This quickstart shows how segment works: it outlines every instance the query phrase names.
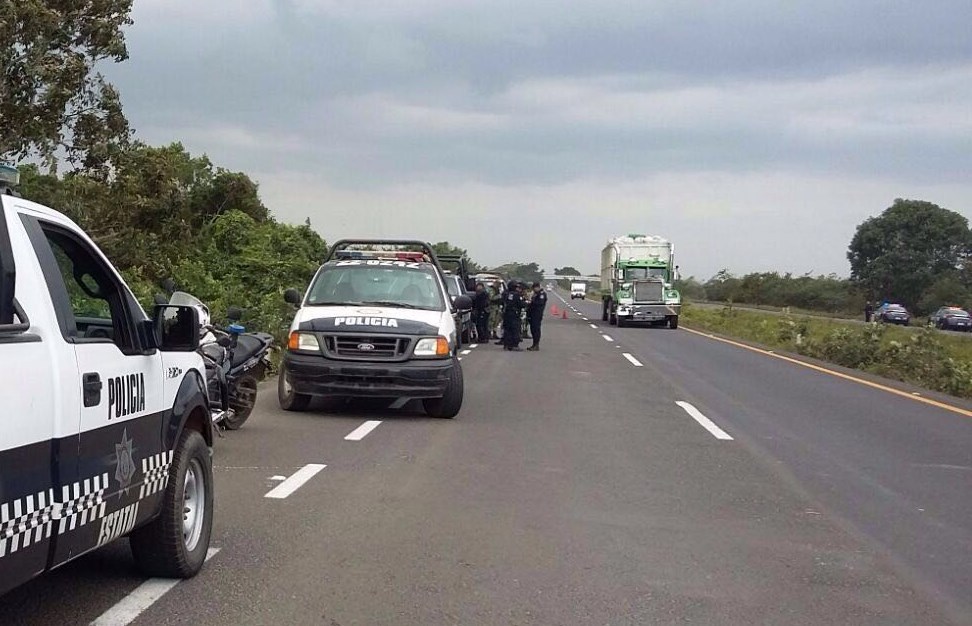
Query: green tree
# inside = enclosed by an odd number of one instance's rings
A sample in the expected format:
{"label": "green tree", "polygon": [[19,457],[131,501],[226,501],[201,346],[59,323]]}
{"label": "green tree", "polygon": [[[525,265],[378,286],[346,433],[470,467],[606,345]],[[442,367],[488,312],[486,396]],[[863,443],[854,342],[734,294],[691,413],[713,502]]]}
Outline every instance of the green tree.
{"label": "green tree", "polygon": [[131,0],[4,0],[0,5],[0,63],[3,69],[0,83],[0,158],[21,159],[33,153],[39,155],[47,166],[54,168],[56,151],[64,150],[70,163],[106,177],[110,161],[130,138],[129,125],[123,114],[117,91],[95,69],[96,64],[108,61],[120,62],[128,57],[122,27],[130,23]]}
{"label": "green tree", "polygon": [[455,246],[445,241],[432,244],[432,247],[437,256],[464,256],[467,260],[467,268],[470,273],[476,273],[481,271],[482,267],[470,259],[468,253],[465,249]]}
{"label": "green tree", "polygon": [[499,266],[491,271],[510,278],[524,281],[529,283],[542,281],[543,271],[541,267],[535,262],[527,263],[512,262]]}
{"label": "green tree", "polygon": [[560,276],[582,276],[581,272],[572,266],[566,266],[561,268],[555,268],[554,274]]}
{"label": "green tree", "polygon": [[972,251],[972,238],[967,219],[959,214],[925,201],[896,199],[893,204],[879,216],[870,218],[858,226],[848,250],[852,278],[857,281],[874,297],[897,299],[910,306],[918,305],[924,291],[940,276],[953,273],[964,265]]}

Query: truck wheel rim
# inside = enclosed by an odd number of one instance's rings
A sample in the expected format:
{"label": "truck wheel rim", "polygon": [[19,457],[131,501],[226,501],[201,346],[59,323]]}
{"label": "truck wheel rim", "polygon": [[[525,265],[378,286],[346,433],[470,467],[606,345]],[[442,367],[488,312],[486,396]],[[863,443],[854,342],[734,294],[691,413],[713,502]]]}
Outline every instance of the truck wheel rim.
{"label": "truck wheel rim", "polygon": [[204,481],[202,467],[197,459],[192,459],[186,473],[184,486],[183,507],[183,538],[185,546],[188,551],[194,550],[198,543],[202,533],[203,523],[205,516],[205,491],[206,487]]}

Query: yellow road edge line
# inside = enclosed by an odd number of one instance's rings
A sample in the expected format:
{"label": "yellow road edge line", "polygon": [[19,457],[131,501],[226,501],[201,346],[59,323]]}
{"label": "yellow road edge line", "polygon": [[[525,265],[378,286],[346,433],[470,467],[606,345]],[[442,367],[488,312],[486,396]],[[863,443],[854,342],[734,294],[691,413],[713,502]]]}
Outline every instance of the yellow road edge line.
{"label": "yellow road edge line", "polygon": [[972,417],[972,411],[921,396],[917,396],[907,392],[840,372],[759,348],[704,332],[682,326],[681,329],[687,332],[718,341],[760,354],[778,359],[819,372],[831,375],[835,377],[854,382],[895,395],[962,415],[966,417]]}

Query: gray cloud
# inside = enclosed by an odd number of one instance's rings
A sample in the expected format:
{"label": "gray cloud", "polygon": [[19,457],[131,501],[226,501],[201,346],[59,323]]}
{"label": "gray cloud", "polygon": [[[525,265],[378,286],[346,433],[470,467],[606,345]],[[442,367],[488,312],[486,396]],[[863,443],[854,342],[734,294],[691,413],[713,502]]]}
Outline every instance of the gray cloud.
{"label": "gray cloud", "polygon": [[[146,0],[136,3],[128,63],[108,69],[142,138],[154,142],[178,140],[227,167],[245,170],[263,183],[266,202],[284,219],[301,220],[309,214],[326,236],[353,234],[401,219],[400,228],[461,243],[486,261],[535,258],[546,266],[593,263],[603,239],[615,232],[649,231],[684,240],[680,249],[701,276],[723,267],[847,272],[844,252],[856,222],[885,208],[897,196],[919,196],[965,211],[972,200],[972,115],[972,42],[966,34],[972,7],[966,0],[914,3],[820,1],[802,3],[752,2],[488,2],[476,0],[297,0],[244,3]],[[794,254],[812,232],[813,249]]]}

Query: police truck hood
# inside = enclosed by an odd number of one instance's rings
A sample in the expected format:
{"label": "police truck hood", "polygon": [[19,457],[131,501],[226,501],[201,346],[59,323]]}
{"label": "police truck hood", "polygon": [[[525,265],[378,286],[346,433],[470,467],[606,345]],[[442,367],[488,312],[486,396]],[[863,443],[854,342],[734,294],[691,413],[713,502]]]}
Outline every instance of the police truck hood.
{"label": "police truck hood", "polygon": [[451,315],[449,311],[441,311],[392,307],[360,306],[336,306],[308,306],[300,309],[295,318],[293,328],[297,330],[320,332],[355,332],[382,333],[404,335],[439,335],[443,326],[443,317]]}

